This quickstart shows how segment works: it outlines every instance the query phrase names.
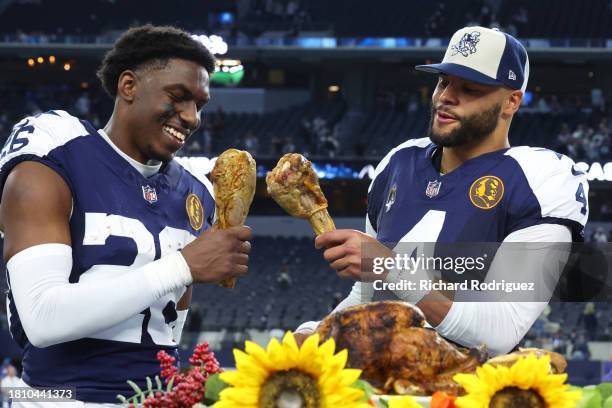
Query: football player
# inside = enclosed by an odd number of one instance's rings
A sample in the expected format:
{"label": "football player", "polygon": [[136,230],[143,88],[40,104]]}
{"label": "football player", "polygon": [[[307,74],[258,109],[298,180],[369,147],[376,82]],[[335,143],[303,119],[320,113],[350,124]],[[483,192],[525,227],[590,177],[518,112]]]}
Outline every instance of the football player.
{"label": "football player", "polygon": [[[394,257],[395,253],[381,243],[418,242],[460,243],[475,242],[511,243],[568,243],[581,239],[588,216],[588,185],[585,175],[574,168],[573,160],[549,150],[524,146],[510,148],[508,136],[511,121],[521,104],[529,76],[529,62],[526,50],[517,39],[500,31],[481,27],[465,27],[454,34],[441,63],[417,66],[416,70],[437,73],[438,81],[432,96],[429,137],[405,142],[390,151],[378,166],[368,192],[368,205],[365,234],[355,230],[339,230],[319,236],[315,242],[316,248],[325,248],[324,257],[340,276],[357,280],[350,294],[335,310],[376,299],[373,281],[383,277],[364,270],[364,247],[368,250],[368,259]],[[428,321],[442,336],[466,346],[477,346],[485,342],[493,354],[506,353],[516,346],[539,315],[550,297],[528,298],[535,301],[475,302],[458,302],[440,292],[417,287],[399,292],[398,298],[416,305],[423,311]],[[533,258],[501,251],[497,253],[487,273],[503,277],[520,270],[526,276],[541,281],[543,271],[530,269]],[[297,336],[300,341],[316,328],[317,322],[308,322],[298,327]],[[397,270],[390,268],[384,280],[399,282]],[[561,263],[567,260],[567,253],[546,254]],[[416,276],[430,280],[433,275],[421,270]]]}
{"label": "football player", "polygon": [[75,387],[77,403],[117,403],[116,395],[133,393],[126,380],[140,381],[160,373],[156,353],[162,349],[175,356],[193,283],[212,283],[247,273],[251,231],[247,226],[220,231],[212,228],[215,206],[211,185],[201,170],[180,165],[173,157],[201,124],[200,113],[210,98],[209,83],[216,61],[207,48],[184,31],[171,27],[148,26],[130,29],[122,35],[106,55],[98,72],[103,87],[114,100],[114,112],[103,129],[94,129],[91,124],[59,110],[25,118],[15,126],[0,155],[0,183],[2,190],[0,221],[4,235],[4,256],[8,272],[8,317],[12,336],[23,347],[24,387]]}

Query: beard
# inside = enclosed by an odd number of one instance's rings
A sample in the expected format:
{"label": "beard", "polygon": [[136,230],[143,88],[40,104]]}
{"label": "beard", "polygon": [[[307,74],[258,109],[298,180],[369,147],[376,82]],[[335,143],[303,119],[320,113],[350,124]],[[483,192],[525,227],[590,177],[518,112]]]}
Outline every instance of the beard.
{"label": "beard", "polygon": [[489,109],[471,116],[463,117],[456,116],[460,126],[445,134],[437,133],[433,130],[433,124],[436,114],[436,110],[432,104],[430,114],[430,120],[428,133],[428,137],[436,144],[443,147],[456,147],[471,144],[483,140],[494,131],[497,126],[501,109],[501,104],[496,104]]}

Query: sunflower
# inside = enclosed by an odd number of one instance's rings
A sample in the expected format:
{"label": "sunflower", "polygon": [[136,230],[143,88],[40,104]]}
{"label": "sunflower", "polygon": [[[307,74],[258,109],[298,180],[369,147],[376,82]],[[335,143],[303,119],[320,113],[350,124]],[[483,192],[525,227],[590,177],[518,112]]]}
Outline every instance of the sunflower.
{"label": "sunflower", "polygon": [[494,366],[487,364],[477,368],[477,374],[458,374],[453,377],[454,381],[462,385],[468,394],[457,399],[454,404],[461,408],[499,408],[519,406],[529,408],[573,408],[581,397],[581,391],[569,391],[566,383],[567,374],[550,374],[550,357],[546,355],[540,358],[532,354],[518,360],[509,368],[504,366]]}
{"label": "sunflower", "polygon": [[422,406],[415,401],[413,397],[407,396],[393,396],[388,399],[388,408],[422,408]]}
{"label": "sunflower", "polygon": [[320,346],[318,334],[309,337],[299,348],[291,332],[286,332],[281,344],[274,338],[268,345],[267,350],[250,341],[245,341],[245,351],[234,349],[237,371],[222,372],[220,379],[231,386],[221,391],[219,401],[213,406],[217,408],[249,407],[256,408],[273,408],[285,406],[299,406],[305,408],[333,408],[337,407],[352,408],[372,408],[366,402],[362,401],[363,391],[350,386],[360,377],[361,370],[345,368],[348,353],[345,349],[335,355],[335,342],[331,338]]}

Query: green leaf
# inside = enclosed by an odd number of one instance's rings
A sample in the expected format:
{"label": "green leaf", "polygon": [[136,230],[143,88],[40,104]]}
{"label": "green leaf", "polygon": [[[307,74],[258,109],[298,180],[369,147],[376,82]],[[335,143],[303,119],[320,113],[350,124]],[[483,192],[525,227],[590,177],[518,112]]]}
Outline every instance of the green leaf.
{"label": "green leaf", "polygon": [[139,395],[143,393],[143,392],[137,384],[130,380],[127,381],[127,382],[137,395]]}
{"label": "green leaf", "polygon": [[221,391],[229,386],[229,385],[221,380],[219,374],[217,373],[208,377],[206,383],[205,398],[209,406],[211,402],[215,402],[219,400],[219,395]]}
{"label": "green leaf", "polygon": [[603,401],[607,401],[612,394],[612,383],[602,383],[596,386],[597,389],[600,393]]}
{"label": "green leaf", "polygon": [[383,407],[387,408],[389,407],[389,403],[388,399],[384,398],[380,398],[378,401]]}
{"label": "green leaf", "polygon": [[612,408],[612,396],[609,396],[605,401],[604,405],[603,403],[603,408]]}
{"label": "green leaf", "polygon": [[174,375],[170,380],[167,385],[166,392],[168,392],[172,390],[174,383],[174,377],[175,379]]}
{"label": "green leaf", "polygon": [[120,402],[124,404],[125,403],[127,402],[126,396],[125,398],[123,395],[119,394],[115,397],[120,401]]}
{"label": "green leaf", "polygon": [[163,392],[163,385],[159,377],[160,376],[155,376],[155,380],[157,387],[157,391]]}
{"label": "green leaf", "polygon": [[152,397],[154,393],[153,392],[152,383],[151,379],[147,376],[146,378],[147,392],[147,397]]}
{"label": "green leaf", "polygon": [[602,408],[602,398],[600,393],[598,389],[594,386],[588,386],[583,388],[582,387],[583,398],[577,403],[576,408]]}
{"label": "green leaf", "polygon": [[374,393],[374,389],[373,388],[367,381],[363,380],[360,379],[351,385],[351,387],[360,389],[364,392],[364,396],[359,400],[366,403],[371,397]]}

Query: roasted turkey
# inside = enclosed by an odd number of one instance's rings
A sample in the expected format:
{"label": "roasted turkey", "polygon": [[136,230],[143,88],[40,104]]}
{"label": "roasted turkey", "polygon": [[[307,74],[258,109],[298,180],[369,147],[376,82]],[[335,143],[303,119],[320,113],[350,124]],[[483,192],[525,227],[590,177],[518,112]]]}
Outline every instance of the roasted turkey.
{"label": "roasted turkey", "polygon": [[281,158],[276,167],[266,176],[267,191],[282,208],[292,216],[307,219],[310,223],[316,235],[335,230],[335,225],[327,210],[328,203],[320,188],[318,178],[309,161],[302,155],[295,153],[288,153]]}
{"label": "roasted turkey", "polygon": [[[246,219],[254,196],[256,183],[256,162],[248,152],[235,149],[228,149],[219,156],[211,173],[211,177],[214,189],[217,221],[214,226],[221,229],[243,225]],[[223,287],[234,288],[236,282],[235,278],[229,278],[220,283]]]}
{"label": "roasted turkey", "polygon": [[530,354],[535,354],[537,358],[547,355],[550,357],[550,373],[555,374],[564,373],[567,367],[567,362],[561,354],[544,349],[532,348],[519,348],[519,350],[511,353],[494,357],[487,361],[486,363],[494,366],[503,365],[509,367],[513,365],[517,360]]}
{"label": "roasted turkey", "polygon": [[486,348],[466,349],[455,346],[438,335],[435,330],[424,328],[425,320],[423,314],[418,308],[399,301],[383,301],[368,303],[344,309],[325,318],[317,329],[322,341],[332,337],[336,343],[337,350],[348,349],[348,366],[364,370],[362,376],[382,393],[422,395],[430,395],[437,391],[443,391],[456,396],[462,392],[462,388],[451,380],[455,373],[472,372],[486,360]]}

